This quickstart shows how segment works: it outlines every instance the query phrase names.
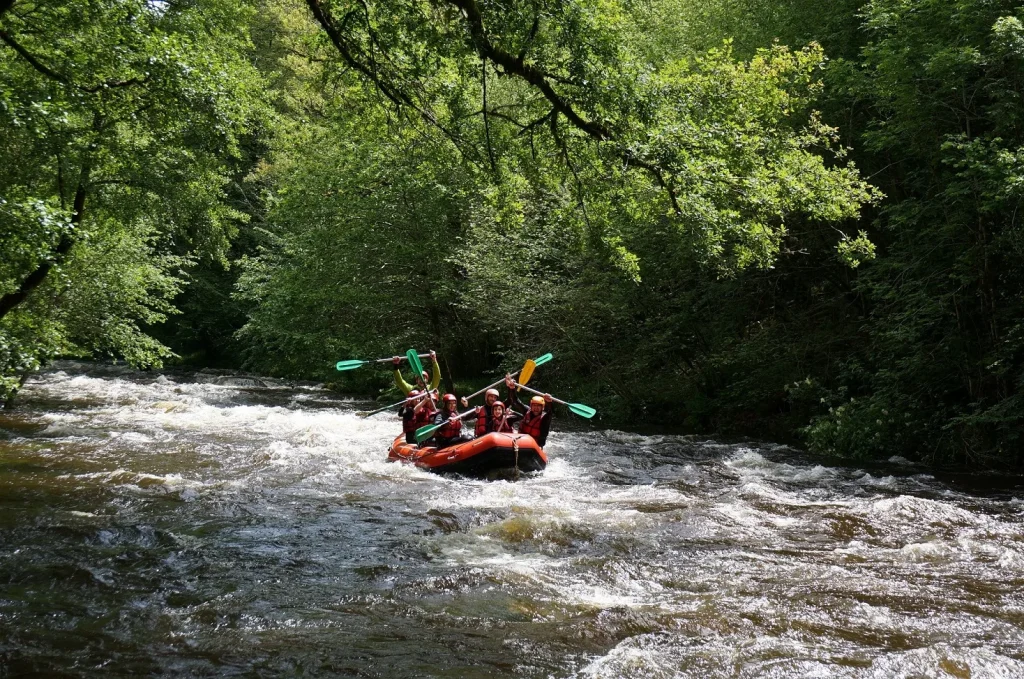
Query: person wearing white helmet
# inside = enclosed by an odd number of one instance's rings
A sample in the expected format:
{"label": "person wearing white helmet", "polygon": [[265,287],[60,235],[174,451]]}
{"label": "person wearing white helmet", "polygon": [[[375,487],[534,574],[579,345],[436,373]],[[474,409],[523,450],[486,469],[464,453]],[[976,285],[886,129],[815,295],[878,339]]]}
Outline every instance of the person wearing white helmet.
{"label": "person wearing white helmet", "polygon": [[[475,412],[465,416],[462,420],[466,421],[475,420],[476,422],[474,433],[477,438],[489,432],[488,424],[491,417],[491,406],[499,399],[499,393],[495,388],[486,389],[485,396],[485,405],[477,407]],[[468,401],[464,397],[462,401],[464,406],[468,405]]]}

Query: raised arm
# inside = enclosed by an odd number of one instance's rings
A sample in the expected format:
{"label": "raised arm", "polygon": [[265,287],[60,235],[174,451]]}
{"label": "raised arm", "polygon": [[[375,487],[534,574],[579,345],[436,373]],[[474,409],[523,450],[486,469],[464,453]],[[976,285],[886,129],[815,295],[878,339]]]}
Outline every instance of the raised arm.
{"label": "raised arm", "polygon": [[403,393],[407,397],[414,387],[406,382],[402,377],[400,367],[401,357],[397,356],[393,356],[392,361],[394,368],[394,383]]}
{"label": "raised arm", "polygon": [[431,381],[429,387],[431,391],[438,389],[441,378],[440,368],[437,359],[435,351],[431,350],[430,355],[432,364],[431,373]]}

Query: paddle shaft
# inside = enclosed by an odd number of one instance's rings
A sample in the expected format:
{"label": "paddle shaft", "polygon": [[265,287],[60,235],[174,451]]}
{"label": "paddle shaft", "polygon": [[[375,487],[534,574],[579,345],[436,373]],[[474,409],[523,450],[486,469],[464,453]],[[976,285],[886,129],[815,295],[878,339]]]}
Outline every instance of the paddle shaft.
{"label": "paddle shaft", "polygon": [[[418,443],[428,438],[436,431],[445,425],[446,421],[440,424],[434,425],[427,425],[426,427],[422,427],[414,433]],[[476,411],[476,407],[449,419],[461,420],[463,417]]]}
{"label": "paddle shaft", "polygon": [[[336,363],[336,369],[339,371],[348,371],[357,369],[365,365],[373,363],[383,363],[394,360],[391,358],[383,358],[385,359],[361,360],[356,360],[356,359],[340,361]],[[418,356],[428,357],[431,354],[422,354]],[[403,360],[408,360],[407,357],[399,357]]]}
{"label": "paddle shaft", "polygon": [[[468,401],[470,399],[479,395],[489,389],[498,386],[504,382],[504,378],[464,398]],[[542,365],[548,362],[553,358],[552,354],[548,353],[534,359],[535,367]],[[511,375],[513,379],[521,374],[523,370],[522,369]]]}
{"label": "paddle shaft", "polygon": [[[368,362],[382,363],[393,361],[393,357],[388,358],[378,359]],[[432,355],[429,353],[422,354],[418,354],[418,358],[428,358]],[[407,356],[400,356],[400,360],[407,360]]]}
{"label": "paddle shaft", "polygon": [[[502,379],[466,397],[467,400],[471,399],[483,393],[489,389],[496,387],[504,383],[504,377]],[[522,371],[521,370],[511,375],[513,379],[519,376]]]}
{"label": "paddle shaft", "polygon": [[410,401],[416,401],[424,398],[425,394],[421,394],[414,397],[403,399],[402,401],[371,411],[363,413],[357,413],[364,417],[366,417],[400,406],[409,402]]}
{"label": "paddle shaft", "polygon": [[[517,387],[539,396],[544,396],[544,393],[535,390],[526,386],[517,383]],[[557,398],[551,397],[552,401],[563,405],[570,406],[571,404]]]}
{"label": "paddle shaft", "polygon": [[[589,406],[578,403],[569,403],[553,397],[551,397],[554,402],[567,406],[572,413],[590,420],[596,415],[597,411]],[[519,385],[527,391],[546,398],[549,396],[530,388]]]}

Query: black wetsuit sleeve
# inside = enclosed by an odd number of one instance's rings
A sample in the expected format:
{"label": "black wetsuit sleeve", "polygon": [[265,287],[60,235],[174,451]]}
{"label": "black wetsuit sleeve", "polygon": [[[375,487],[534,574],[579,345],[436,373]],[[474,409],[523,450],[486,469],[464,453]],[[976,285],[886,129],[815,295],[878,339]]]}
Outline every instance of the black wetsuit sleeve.
{"label": "black wetsuit sleeve", "polygon": [[509,399],[509,406],[511,410],[524,416],[527,409],[521,402],[515,390],[510,390]]}
{"label": "black wetsuit sleeve", "polygon": [[553,403],[550,402],[546,404],[543,418],[541,424],[540,440],[537,443],[542,446],[546,443],[546,441],[550,428],[553,415]]}

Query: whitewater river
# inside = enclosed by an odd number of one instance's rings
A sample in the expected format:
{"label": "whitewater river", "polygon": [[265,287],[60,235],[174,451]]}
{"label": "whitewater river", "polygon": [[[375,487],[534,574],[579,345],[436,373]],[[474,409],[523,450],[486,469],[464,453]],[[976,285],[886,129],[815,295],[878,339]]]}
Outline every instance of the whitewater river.
{"label": "whitewater river", "polygon": [[116,368],[65,364],[31,379],[16,410],[0,413],[0,676],[244,675],[251,676],[661,678],[666,677],[1024,677],[1024,503],[1012,493],[970,494],[897,462],[885,471],[825,466],[782,446],[724,444],[677,436],[648,436],[605,430],[564,433],[557,421],[548,444],[551,464],[543,474],[514,483],[448,479],[385,461],[387,445],[399,428],[393,413],[360,420],[353,412],[367,404],[339,398],[321,389],[207,374],[142,374]]}

